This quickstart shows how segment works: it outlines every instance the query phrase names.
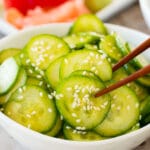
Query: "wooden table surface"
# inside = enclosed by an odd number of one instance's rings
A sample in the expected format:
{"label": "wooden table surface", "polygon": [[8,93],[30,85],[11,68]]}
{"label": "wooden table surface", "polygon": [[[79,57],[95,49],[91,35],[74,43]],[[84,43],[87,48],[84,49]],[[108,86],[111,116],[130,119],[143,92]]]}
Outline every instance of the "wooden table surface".
{"label": "wooden table surface", "polygon": [[[145,23],[140,9],[139,4],[137,1],[136,3],[120,12],[105,22],[110,23],[120,25],[135,29],[145,33],[150,34],[150,29],[148,29],[147,25]],[[150,150],[150,140],[149,140],[145,142],[137,148],[134,150]],[[0,38],[4,36],[0,34]]]}

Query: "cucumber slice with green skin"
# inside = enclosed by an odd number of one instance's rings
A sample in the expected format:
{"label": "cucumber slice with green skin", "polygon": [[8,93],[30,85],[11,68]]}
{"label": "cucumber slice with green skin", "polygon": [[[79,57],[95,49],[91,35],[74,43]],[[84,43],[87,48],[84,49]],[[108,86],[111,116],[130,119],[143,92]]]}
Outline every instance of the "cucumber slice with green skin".
{"label": "cucumber slice with green skin", "polygon": [[[126,85],[133,90],[135,92],[139,99],[139,101],[143,101],[148,95],[149,97],[149,94],[147,88],[146,88],[143,86],[135,82],[131,82]],[[128,75],[125,69],[123,68],[121,68],[119,69],[113,73],[112,81],[113,80],[115,82],[117,82],[127,77],[128,77]]]}
{"label": "cucumber slice with green skin", "polygon": [[5,95],[0,96],[0,105],[2,105],[6,103],[12,94],[14,92],[19,88],[23,86],[24,85],[25,85],[27,79],[27,75],[24,69],[22,67],[19,71],[19,73],[17,79],[15,83],[8,93],[4,94]]}
{"label": "cucumber slice with green skin", "polygon": [[49,64],[57,58],[66,54],[70,51],[70,50],[67,44],[60,38],[56,36],[47,34],[42,34],[40,35],[34,36],[27,44],[25,48],[26,51],[29,58],[31,62],[41,69],[46,70],[49,65]]}
{"label": "cucumber slice with green skin", "polygon": [[125,86],[122,87],[117,89],[111,92],[110,93],[110,94],[112,98],[111,104],[111,108],[107,116],[103,122],[94,129],[96,132],[103,136],[108,137],[112,137],[123,134],[124,133],[129,130],[132,126],[136,124],[139,120],[140,113],[139,108],[139,104],[138,99],[134,92],[129,88]]}
{"label": "cucumber slice with green skin", "polygon": [[32,77],[28,77],[27,82],[26,80],[26,85],[35,85],[40,87],[44,89],[47,89],[46,84],[43,80],[40,80],[36,78]]}
{"label": "cucumber slice with green skin", "polygon": [[95,44],[85,44],[84,47],[85,49],[94,50],[98,50],[99,49],[97,45]]}
{"label": "cucumber slice with green skin", "polygon": [[58,135],[60,131],[62,128],[63,121],[61,120],[60,116],[58,116],[55,124],[53,128],[49,131],[45,133],[45,134],[49,136],[53,136],[53,137]]}
{"label": "cucumber slice with green skin", "polygon": [[14,93],[6,104],[4,108],[4,113],[12,119],[21,124],[33,130],[40,132],[45,132],[51,129],[54,125],[56,121],[57,115],[57,111],[53,100],[49,98],[48,93],[44,90],[43,89],[36,86],[24,86],[20,88]]}
{"label": "cucumber slice with green skin", "polygon": [[105,95],[97,98],[93,96],[99,90],[104,88],[104,84],[99,80],[96,79],[78,75],[72,75],[66,79],[61,82],[57,88],[56,93],[56,104],[58,109],[60,113],[63,117],[65,121],[69,123],[70,125],[79,130],[84,130],[91,129],[98,125],[104,119],[108,112],[110,108],[110,98],[108,94]]}
{"label": "cucumber slice with green skin", "polygon": [[96,133],[97,132],[91,131],[83,131],[77,130],[66,124],[63,126],[63,132],[66,139],[77,141],[87,141],[87,142],[101,140],[107,139],[103,137]]}
{"label": "cucumber slice with green skin", "polygon": [[15,82],[19,73],[19,67],[14,58],[12,57],[7,59],[1,64],[0,69],[0,95],[2,95],[6,93],[11,89]]}
{"label": "cucumber slice with green skin", "polygon": [[52,62],[48,67],[45,73],[46,77],[46,78],[48,82],[51,86],[53,89],[57,89],[56,88],[60,80],[59,69],[60,71],[60,66],[62,62],[62,61],[64,58],[64,56],[60,57]]}
{"label": "cucumber slice with green skin", "polygon": [[100,80],[100,78],[92,72],[91,71],[83,70],[78,70],[73,72],[72,71],[71,75],[79,75],[88,77],[93,78],[97,79],[95,80]]}
{"label": "cucumber slice with green skin", "polygon": [[[150,87],[150,76],[148,75],[146,75],[142,77],[137,79],[136,81],[142,85],[148,87]],[[126,71],[130,74],[133,74],[136,70],[134,67],[129,64],[126,64],[125,67]]]}
{"label": "cucumber slice with green skin", "polygon": [[100,54],[99,52],[90,50],[79,50],[68,54],[69,55],[66,55],[60,67],[60,75],[61,79],[63,79],[67,77],[73,72],[77,70],[86,70],[94,72],[98,77],[104,81],[110,80],[112,77],[112,70],[111,66],[106,57],[104,54]]}
{"label": "cucumber slice with green skin", "polygon": [[87,44],[95,44],[99,42],[101,37],[100,35],[94,32],[78,32],[80,33],[76,33],[63,37],[64,41],[68,44],[71,49],[80,49],[84,48],[84,45]]}
{"label": "cucumber slice with green skin", "polygon": [[150,114],[148,115],[140,121],[142,127],[143,126],[144,126],[150,123]]}
{"label": "cucumber slice with green skin", "polygon": [[123,56],[121,52],[119,47],[117,45],[116,40],[114,35],[108,35],[103,38],[101,40],[99,44],[100,49],[104,51],[113,61],[119,61],[122,57]]}
{"label": "cucumber slice with green skin", "polygon": [[78,18],[74,23],[70,29],[69,34],[80,32],[95,32],[105,35],[107,34],[107,30],[105,26],[101,20],[97,17],[95,15],[89,14],[85,14],[83,15],[82,15],[79,17]]}
{"label": "cucumber slice with green skin", "polygon": [[1,51],[0,52],[0,64],[4,62],[2,61],[4,61],[10,57],[12,57],[16,55],[20,52],[20,49],[14,48],[7,48],[9,49],[5,49]]}
{"label": "cucumber slice with green skin", "polygon": [[141,103],[140,107],[140,111],[142,116],[142,118],[146,117],[146,115],[150,114],[150,96],[149,96]]}

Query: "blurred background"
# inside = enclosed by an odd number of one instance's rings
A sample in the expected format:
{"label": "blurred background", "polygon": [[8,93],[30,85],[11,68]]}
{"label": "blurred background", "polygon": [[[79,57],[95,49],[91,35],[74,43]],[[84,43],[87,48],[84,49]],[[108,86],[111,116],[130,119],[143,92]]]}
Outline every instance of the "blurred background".
{"label": "blurred background", "polygon": [[[147,25],[146,26],[145,20],[147,21],[146,16],[150,21],[150,0],[113,0],[54,0],[0,0],[0,28],[1,36],[5,35],[30,26],[52,23],[73,22],[79,15],[87,13],[93,13],[97,15],[100,19],[108,23],[111,23],[121,25],[135,29],[149,34],[150,32]],[[146,7],[143,5],[148,5],[149,13],[147,10],[146,14],[141,10],[146,10]],[[145,19],[144,21],[143,15]]]}

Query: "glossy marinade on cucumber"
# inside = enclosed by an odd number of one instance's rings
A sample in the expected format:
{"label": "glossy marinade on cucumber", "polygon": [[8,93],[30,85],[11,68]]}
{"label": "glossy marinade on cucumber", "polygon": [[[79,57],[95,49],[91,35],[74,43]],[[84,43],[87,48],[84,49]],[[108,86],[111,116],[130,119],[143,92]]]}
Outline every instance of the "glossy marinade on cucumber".
{"label": "glossy marinade on cucumber", "polygon": [[142,127],[150,122],[150,75],[145,76],[111,92],[99,97],[95,97],[95,94],[108,86],[121,80],[137,70],[145,66],[150,63],[142,56],[139,56],[115,72],[112,71],[112,66],[131,51],[131,45],[125,41],[115,32],[111,33],[109,31],[103,22],[94,15],[89,14],[80,16],[71,26],[67,34],[63,36],[59,36],[48,34],[41,34],[34,36],[28,41],[24,47],[18,49],[17,46],[6,49],[0,50],[0,106],[3,113],[15,121],[28,128],[45,135],[59,138],[60,137],[69,140],[84,141],[88,142],[98,140],[103,140],[129,133],[134,131]]}

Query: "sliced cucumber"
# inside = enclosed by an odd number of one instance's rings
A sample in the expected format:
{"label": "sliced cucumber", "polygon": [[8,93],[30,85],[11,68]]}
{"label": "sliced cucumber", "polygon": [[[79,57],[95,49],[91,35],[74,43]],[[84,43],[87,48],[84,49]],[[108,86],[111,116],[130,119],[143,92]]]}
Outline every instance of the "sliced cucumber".
{"label": "sliced cucumber", "polygon": [[5,61],[7,58],[12,57],[16,55],[20,52],[20,49],[14,48],[7,48],[9,49],[5,49],[1,51],[0,52],[0,64],[4,62],[2,61]]}
{"label": "sliced cucumber", "polygon": [[[146,88],[139,84],[135,82],[131,82],[126,85],[131,88],[136,94],[141,102],[143,100],[149,95],[147,88]],[[128,75],[125,69],[123,68],[121,68],[119,69],[113,73],[112,81],[113,80],[115,82],[117,82],[127,77],[128,77]]]}
{"label": "sliced cucumber", "polygon": [[9,91],[14,84],[17,78],[19,71],[19,67],[14,58],[12,57],[7,59],[2,63],[2,65],[0,67],[0,95],[4,94]]}
{"label": "sliced cucumber", "polygon": [[36,78],[32,77],[28,77],[27,82],[26,80],[26,85],[35,85],[40,87],[44,89],[48,88],[46,86],[46,82],[45,84],[44,80],[40,80]]}
{"label": "sliced cucumber", "polygon": [[119,61],[122,57],[123,56],[121,52],[119,47],[117,45],[116,39],[114,35],[108,35],[103,38],[102,39],[99,45],[100,49],[104,51],[113,61]]}
{"label": "sliced cucumber", "polygon": [[78,70],[73,72],[72,71],[71,75],[79,75],[86,76],[90,78],[92,78],[90,77],[97,79],[95,80],[100,80],[100,79],[97,75],[90,71],[84,70]]}
{"label": "sliced cucumber", "polygon": [[39,132],[45,132],[51,129],[54,125],[56,121],[57,115],[57,113],[55,105],[53,100],[48,97],[48,93],[41,88],[40,88],[36,86],[22,86],[24,87],[20,88],[14,93],[6,104],[4,108],[4,113],[11,118],[17,122],[27,127]]}
{"label": "sliced cucumber", "polygon": [[141,103],[140,107],[140,111],[141,111],[142,118],[147,117],[145,116],[149,114],[150,116],[150,96],[149,96]]}
{"label": "sliced cucumber", "polygon": [[9,90],[9,92],[1,96],[0,97],[0,104],[5,104],[8,100],[12,94],[14,92],[19,88],[23,86],[24,85],[25,85],[27,79],[27,75],[24,69],[22,67],[20,70],[16,81],[12,88]]}
{"label": "sliced cucumber", "polygon": [[138,99],[133,91],[128,88],[129,87],[124,86],[111,92],[110,94],[112,98],[111,104],[111,108],[107,116],[103,122],[95,128],[95,131],[101,135],[103,136],[110,137],[116,136],[124,133],[127,131],[134,125],[139,121],[140,112],[139,111],[139,104]]}
{"label": "sliced cucumber", "polygon": [[142,127],[143,126],[144,126],[150,123],[150,115],[148,115],[140,121]]}
{"label": "sliced cucumber", "polygon": [[68,53],[70,51],[68,45],[60,38],[56,36],[47,34],[41,34],[43,35],[38,35],[33,37],[28,43],[25,48],[28,56],[31,62],[32,63],[39,67],[40,69],[44,69],[45,70],[49,65],[49,64],[57,58]]}
{"label": "sliced cucumber", "polygon": [[64,58],[64,56],[60,57],[51,63],[48,67],[45,73],[47,80],[50,84],[53,89],[57,89],[56,88],[60,80],[59,69],[60,71],[60,66],[62,62],[62,61]]}
{"label": "sliced cucumber", "polygon": [[83,14],[85,15],[81,15],[74,23],[69,32],[69,34],[80,32],[90,32],[90,31],[99,33],[101,34],[105,34],[103,35],[107,34],[107,30],[105,26],[101,20],[97,17],[95,15],[89,14]]}
{"label": "sliced cucumber", "polygon": [[84,45],[87,44],[95,44],[99,42],[101,37],[100,35],[94,32],[78,32],[80,33],[76,33],[66,36],[63,38],[68,44],[71,49],[79,49],[84,48]]}
{"label": "sliced cucumber", "polygon": [[73,72],[77,70],[86,70],[94,72],[97,76],[98,76],[104,81],[110,80],[112,77],[112,69],[110,64],[106,58],[105,55],[98,53],[100,52],[89,50],[79,50],[68,54],[69,55],[66,55],[60,67],[60,76],[62,79],[67,77]]}
{"label": "sliced cucumber", "polygon": [[[146,75],[142,77],[137,79],[136,81],[141,84],[147,87],[150,87],[150,76],[148,75]],[[131,74],[135,72],[136,70],[134,67],[129,64],[126,64],[125,67],[128,73]]]}
{"label": "sliced cucumber", "polygon": [[104,140],[105,138],[96,133],[97,132],[91,131],[83,131],[77,130],[66,124],[65,124],[63,128],[63,132],[66,139],[77,141],[89,141],[87,142],[91,141]]}
{"label": "sliced cucumber", "polygon": [[110,106],[110,98],[108,94],[105,95],[101,97],[96,98],[94,95],[97,91],[104,88],[104,86],[102,82],[101,81],[94,78],[90,78],[85,76],[76,75],[72,75],[65,80],[61,82],[57,88],[56,95],[56,101],[57,107],[59,111],[66,121],[67,122],[75,128],[78,129],[80,128],[82,130],[91,129],[100,123],[105,117],[109,110]]}
{"label": "sliced cucumber", "polygon": [[63,121],[61,120],[60,116],[58,116],[55,124],[51,130],[45,133],[45,134],[49,136],[53,136],[53,137],[58,135],[58,134],[62,128]]}

